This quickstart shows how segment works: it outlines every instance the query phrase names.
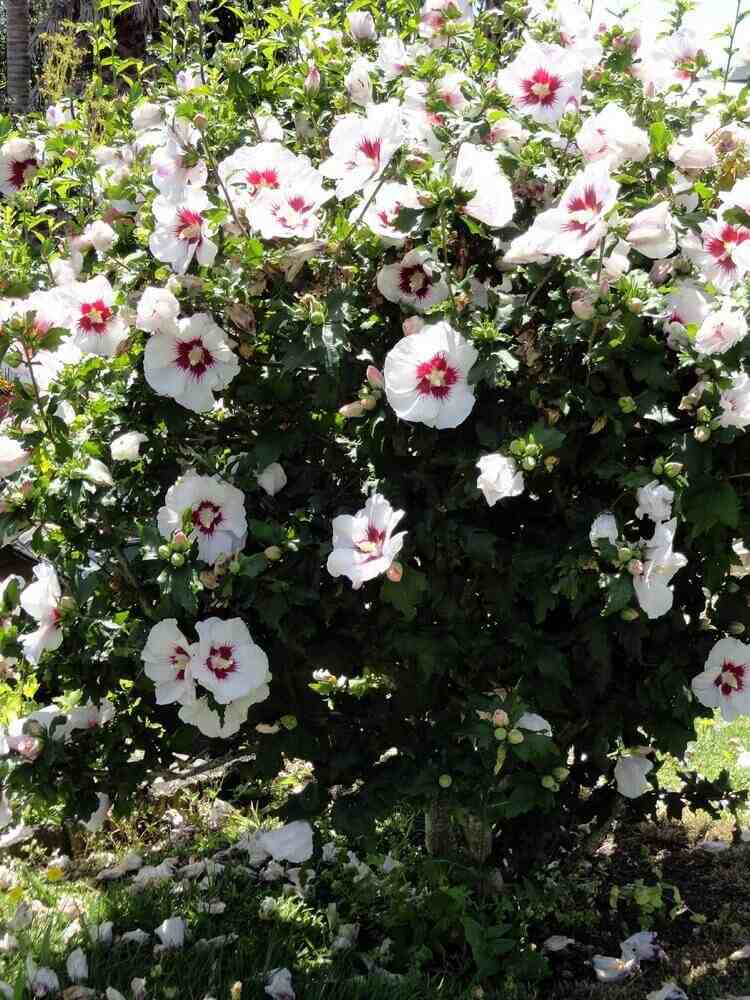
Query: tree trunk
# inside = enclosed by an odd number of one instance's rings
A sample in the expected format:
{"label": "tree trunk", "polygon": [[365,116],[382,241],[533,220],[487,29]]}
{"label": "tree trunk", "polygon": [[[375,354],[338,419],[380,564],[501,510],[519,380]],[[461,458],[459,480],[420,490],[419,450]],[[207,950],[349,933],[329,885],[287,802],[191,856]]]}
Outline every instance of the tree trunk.
{"label": "tree trunk", "polygon": [[7,93],[11,113],[25,113],[29,107],[31,69],[30,50],[30,21],[28,0],[7,0]]}

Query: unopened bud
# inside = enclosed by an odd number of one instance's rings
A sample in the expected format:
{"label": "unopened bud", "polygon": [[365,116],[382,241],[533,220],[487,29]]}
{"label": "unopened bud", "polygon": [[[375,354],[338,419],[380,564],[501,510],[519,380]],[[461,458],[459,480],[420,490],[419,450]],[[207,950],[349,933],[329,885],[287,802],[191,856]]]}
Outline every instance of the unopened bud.
{"label": "unopened bud", "polygon": [[384,388],[384,377],[381,371],[373,365],[368,365],[366,372],[366,378],[372,388]]}
{"label": "unopened bud", "polygon": [[552,774],[556,781],[561,782],[567,780],[570,774],[570,770],[567,767],[559,766],[553,770]]}
{"label": "unopened bud", "polygon": [[170,558],[171,565],[176,568],[181,568],[185,563],[185,557],[182,553],[174,552]]}
{"label": "unopened bud", "polygon": [[644,570],[644,566],[641,560],[637,559],[631,559],[627,565],[627,569],[630,574],[634,576],[641,576]]}
{"label": "unopened bud", "polygon": [[524,742],[524,736],[521,730],[517,728],[512,728],[508,734],[508,740],[512,745],[517,745]]}
{"label": "unopened bud", "polygon": [[310,64],[304,82],[304,89],[309,94],[315,94],[319,91],[321,83],[321,76],[320,72],[315,64]]}
{"label": "unopened bud", "polygon": [[266,548],[263,553],[266,559],[272,562],[280,560],[283,554],[279,546],[273,545]]}
{"label": "unopened bud", "polygon": [[694,439],[700,443],[705,443],[711,438],[711,432],[710,428],[704,425],[697,426],[693,433]]}
{"label": "unopened bud", "polygon": [[162,545],[158,547],[157,552],[158,556],[162,559],[168,559],[171,554],[171,548],[166,545]]}
{"label": "unopened bud", "polygon": [[547,456],[544,460],[544,464],[547,472],[552,472],[553,470],[559,462],[559,459],[555,456]]}
{"label": "unopened bud", "polygon": [[59,605],[60,610],[64,611],[68,611],[72,610],[76,607],[76,603],[71,596],[66,595],[61,598]]}
{"label": "unopened bud", "polygon": [[635,410],[637,405],[632,396],[623,396],[618,399],[618,405],[622,412],[626,414],[631,413]]}
{"label": "unopened bud", "polygon": [[438,779],[438,782],[441,788],[446,789],[451,786],[453,781],[452,777],[448,774],[441,774]]}
{"label": "unopened bud", "polygon": [[683,463],[675,462],[667,462],[664,466],[664,471],[669,478],[674,478],[679,475],[683,468]]}
{"label": "unopened bud", "polygon": [[522,458],[521,463],[522,468],[526,471],[530,471],[534,469],[537,464],[537,460],[533,456],[527,455]]}
{"label": "unopened bud", "polygon": [[507,729],[504,727],[497,727],[494,731],[494,737],[497,741],[502,742],[506,740],[508,735]]}
{"label": "unopened bud", "polygon": [[712,415],[711,410],[705,405],[698,408],[696,412],[697,419],[702,423],[706,424],[710,423],[712,419]]}
{"label": "unopened bud", "polygon": [[201,130],[205,129],[208,123],[208,119],[206,115],[202,113],[197,113],[193,119],[193,124],[196,129]]}
{"label": "unopened bud", "polygon": [[639,314],[643,311],[644,304],[643,300],[639,298],[633,298],[627,303],[627,307],[631,313],[635,314]]}
{"label": "unopened bud", "polygon": [[553,775],[546,775],[541,779],[541,783],[544,788],[551,791],[556,791],[559,787]]}
{"label": "unopened bud", "polygon": [[389,567],[386,573],[388,580],[394,583],[400,583],[403,577],[403,567],[401,563],[397,561],[393,561]]}
{"label": "unopened bud", "polygon": [[403,321],[402,325],[402,329],[405,336],[409,336],[420,332],[424,326],[424,321],[421,317],[413,316]]}
{"label": "unopened bud", "polygon": [[737,636],[742,635],[746,631],[746,627],[743,623],[738,621],[734,621],[728,625],[727,630],[731,635]]}
{"label": "unopened bud", "polygon": [[632,608],[626,608],[620,612],[620,617],[623,621],[628,622],[632,622],[636,620],[640,617],[640,613],[636,609]]}
{"label": "unopened bud", "polygon": [[663,474],[665,464],[663,459],[659,458],[654,461],[652,467],[652,471],[656,476]]}
{"label": "unopened bud", "polygon": [[338,412],[346,418],[357,418],[362,416],[364,412],[364,409],[360,401],[354,401],[340,407]]}
{"label": "unopened bud", "polygon": [[594,304],[587,298],[577,298],[571,304],[572,310],[578,319],[585,321],[590,320],[593,316],[595,311]]}
{"label": "unopened bud", "polygon": [[360,401],[362,408],[366,411],[373,411],[377,407],[378,403],[378,398],[375,396],[364,396]]}
{"label": "unopened bud", "polygon": [[174,533],[172,540],[172,545],[179,551],[184,551],[188,549],[191,544],[190,540],[184,531],[179,530]]}
{"label": "unopened bud", "polygon": [[64,151],[64,156],[69,159],[74,160],[76,159],[78,154],[76,149],[71,147],[67,147]]}
{"label": "unopened bud", "polygon": [[289,731],[296,729],[298,725],[298,721],[294,715],[283,715],[279,721],[283,727]]}
{"label": "unopened bud", "polygon": [[509,719],[508,714],[504,710],[498,709],[493,713],[492,720],[494,725],[498,727],[504,727],[508,725]]}

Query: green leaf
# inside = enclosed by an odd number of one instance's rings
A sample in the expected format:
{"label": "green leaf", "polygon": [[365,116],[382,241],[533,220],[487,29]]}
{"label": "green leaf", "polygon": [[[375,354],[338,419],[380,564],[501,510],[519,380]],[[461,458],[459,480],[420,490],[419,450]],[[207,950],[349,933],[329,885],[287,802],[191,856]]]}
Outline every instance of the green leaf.
{"label": "green leaf", "polygon": [[649,134],[652,152],[658,156],[663,155],[674,140],[674,136],[672,132],[664,122],[654,122],[649,129]]}
{"label": "green leaf", "polygon": [[406,621],[413,621],[416,616],[416,609],[422,598],[422,594],[428,589],[428,583],[426,575],[411,567],[404,567],[403,576],[399,583],[395,583],[389,580],[384,581],[381,588],[381,600],[399,610]]}
{"label": "green leaf", "polygon": [[738,525],[740,513],[740,500],[730,483],[711,481],[688,493],[684,502],[684,512],[686,520],[692,524],[691,538],[710,532],[714,527],[719,526],[736,529]]}

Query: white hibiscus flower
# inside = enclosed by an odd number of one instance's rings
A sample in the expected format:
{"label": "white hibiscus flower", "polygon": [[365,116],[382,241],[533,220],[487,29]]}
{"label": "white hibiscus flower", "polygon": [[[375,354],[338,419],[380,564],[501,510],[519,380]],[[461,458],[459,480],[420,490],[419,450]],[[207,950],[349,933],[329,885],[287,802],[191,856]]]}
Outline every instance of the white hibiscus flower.
{"label": "white hibiscus flower", "polygon": [[469,415],[475,403],[474,393],[467,380],[469,372],[478,356],[476,349],[445,321],[423,326],[419,333],[405,337],[396,344],[387,355],[384,367],[385,390],[388,401],[400,419],[442,429],[458,427]]}
{"label": "white hibiscus flower", "polygon": [[156,685],[155,699],[157,704],[167,704],[176,701],[184,704],[192,702],[195,697],[195,688],[191,670],[191,644],[178,627],[176,619],[166,619],[153,626],[149,633],[146,645],[140,654],[144,664],[144,672]]}
{"label": "white hibiscus flower", "polygon": [[157,524],[162,537],[170,539],[176,531],[184,531],[191,540],[197,541],[199,558],[212,565],[221,556],[230,556],[243,549],[247,534],[247,524],[242,491],[216,477],[202,476],[190,471],[176,481],[166,493],[164,506],[160,508],[157,517]]}
{"label": "white hibiscus flower", "polygon": [[374,494],[368,498],[364,508],[353,515],[340,515],[333,519],[333,549],[327,561],[328,572],[335,577],[343,575],[351,580],[353,589],[359,589],[365,582],[388,572],[395,558],[401,550],[406,532],[392,533],[404,515],[404,511],[394,510],[390,503],[380,494]]}
{"label": "white hibiscus flower", "polygon": [[223,705],[250,696],[258,689],[265,689],[270,676],[268,659],[265,653],[253,640],[245,623],[239,618],[223,621],[217,618],[211,618],[195,624],[200,641],[192,647],[191,665],[194,679],[212,693],[216,702]]}
{"label": "white hibiscus flower", "polygon": [[742,715],[750,715],[750,646],[732,637],[726,637],[719,640],[709,653],[703,672],[694,677],[691,686],[696,697],[701,704],[711,708],[719,708],[725,721],[730,722]]}
{"label": "white hibiscus flower", "polygon": [[213,392],[225,388],[239,372],[239,362],[230,347],[225,334],[207,313],[200,313],[180,320],[175,329],[159,331],[147,341],[144,357],[144,372],[147,383],[159,394],[172,397],[180,404],[195,412],[206,412],[214,406]]}

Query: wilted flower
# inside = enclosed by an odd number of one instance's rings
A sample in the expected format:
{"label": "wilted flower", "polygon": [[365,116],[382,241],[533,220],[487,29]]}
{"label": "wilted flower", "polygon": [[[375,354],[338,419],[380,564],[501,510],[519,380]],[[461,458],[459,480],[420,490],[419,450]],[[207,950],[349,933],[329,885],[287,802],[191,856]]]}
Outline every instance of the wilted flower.
{"label": "wilted flower", "polygon": [[273,497],[286,485],[288,480],[285,472],[282,466],[277,462],[273,462],[264,468],[257,476],[257,482],[261,487],[269,496]]}
{"label": "wilted flower", "polygon": [[125,461],[134,462],[139,460],[140,456],[140,445],[148,440],[148,436],[140,432],[132,431],[123,434],[114,439],[110,445],[110,450],[111,456],[114,461]]}
{"label": "wilted flower", "polygon": [[669,204],[666,200],[650,208],[646,209],[636,214],[630,221],[630,227],[626,237],[628,243],[642,254],[652,259],[667,257],[676,250],[677,240]]}
{"label": "wilted flower", "polygon": [[514,459],[499,453],[494,453],[481,457],[476,464],[480,471],[476,484],[478,489],[482,491],[489,506],[493,507],[499,499],[521,495],[524,489],[524,479],[523,474],[518,468]]}
{"label": "wilted flower", "polygon": [[68,976],[72,982],[77,983],[84,981],[88,978],[89,972],[88,963],[86,955],[81,948],[77,948],[70,953],[66,961],[66,968]]}
{"label": "wilted flower", "polygon": [[683,554],[674,552],[673,543],[678,520],[673,520],[656,523],[652,539],[645,543],[644,569],[642,575],[633,577],[633,585],[640,605],[650,619],[661,617],[671,609],[674,599],[673,589],[668,585],[677,571],[687,565],[687,560]]}
{"label": "wilted flower", "polygon": [[162,948],[167,949],[178,949],[182,947],[185,941],[186,924],[183,918],[174,916],[164,920],[155,930],[155,934],[159,938]]}
{"label": "wilted flower", "polygon": [[286,861],[298,864],[304,863],[312,857],[313,851],[313,831],[309,823],[305,821],[295,821],[274,830],[262,832],[258,838],[258,844],[276,861]]}
{"label": "wilted flower", "polygon": [[656,480],[637,490],[637,497],[638,505],[635,512],[637,518],[648,518],[657,523],[668,520],[671,516],[674,493],[670,488]]}
{"label": "wilted flower", "polygon": [[646,776],[654,767],[653,762],[641,756],[627,755],[618,759],[614,769],[614,776],[617,783],[618,792],[625,797],[631,799],[638,798],[643,794],[652,790],[651,784],[646,780]]}

